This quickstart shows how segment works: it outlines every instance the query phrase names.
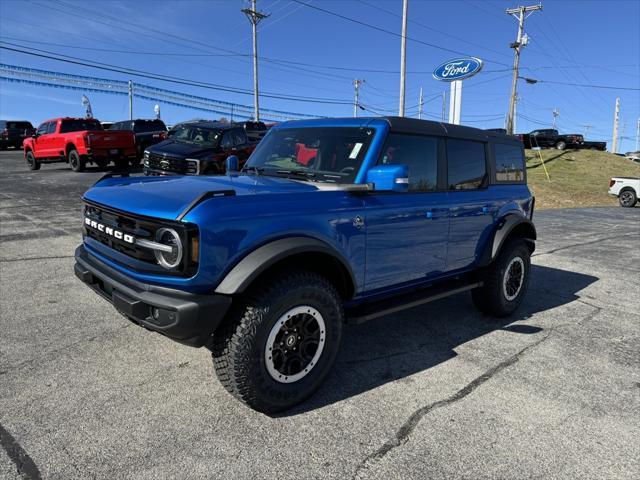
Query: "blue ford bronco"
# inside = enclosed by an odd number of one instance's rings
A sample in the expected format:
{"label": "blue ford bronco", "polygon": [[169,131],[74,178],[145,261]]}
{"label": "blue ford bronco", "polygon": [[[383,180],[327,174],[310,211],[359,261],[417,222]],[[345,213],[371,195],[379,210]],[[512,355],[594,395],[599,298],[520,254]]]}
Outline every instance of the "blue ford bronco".
{"label": "blue ford bronco", "polygon": [[330,370],[338,352],[344,322],[358,323],[453,294],[470,291],[476,307],[491,317],[509,316],[521,304],[529,283],[530,256],[535,247],[536,233],[532,220],[534,200],[527,186],[523,145],[514,137],[467,127],[399,117],[308,120],[282,123],[269,131],[241,171],[233,168],[237,160],[230,156],[225,176],[113,177],[101,179],[84,195],[83,243],[75,251],[75,274],[131,321],[187,345],[210,349],[217,377],[231,394],[258,411],[270,413],[290,408],[315,392]]}

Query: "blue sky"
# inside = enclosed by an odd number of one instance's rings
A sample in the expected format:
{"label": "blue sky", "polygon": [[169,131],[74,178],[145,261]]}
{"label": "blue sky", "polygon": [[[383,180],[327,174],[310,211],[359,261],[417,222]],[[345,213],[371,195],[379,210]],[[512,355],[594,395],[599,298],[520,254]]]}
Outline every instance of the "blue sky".
{"label": "blue sky", "polygon": [[[40,0],[26,1],[0,0],[0,41],[150,72],[250,90],[252,86],[252,63],[247,56],[228,55],[230,51],[246,54],[251,53],[251,32],[249,22],[239,10],[248,4],[242,0],[105,1]],[[589,124],[588,138],[611,141],[615,97],[621,100],[622,151],[634,149],[637,120],[640,116],[640,91],[573,87],[564,83],[640,88],[640,1],[576,1],[544,0],[542,12],[536,12],[525,21],[530,43],[523,51],[521,75],[555,83],[519,84],[517,131],[527,131],[551,126],[553,108],[559,109],[558,127],[563,131],[584,133]],[[272,60],[260,63],[260,87],[263,92],[351,102],[354,78],[367,80],[361,90],[361,103],[375,112],[397,114],[400,38],[285,0],[258,0],[258,9],[272,15],[260,24],[260,55]],[[483,72],[463,83],[462,123],[482,128],[502,127],[507,106],[513,53],[508,44],[514,40],[518,23],[504,11],[519,2],[454,0],[444,1],[410,0],[408,35],[407,52],[407,115],[416,115],[419,88],[424,87],[426,118],[440,118],[442,93],[449,85],[433,79],[430,72],[441,62],[459,56],[443,48],[483,58],[485,65]],[[64,115],[82,115],[81,92],[0,81],[0,118],[24,118],[36,123],[48,118]],[[153,86],[251,106],[252,96],[151,80],[0,50],[0,63],[103,78],[138,81]],[[386,30],[400,33],[402,0],[302,0]],[[324,116],[351,116],[353,106],[300,102],[262,97],[261,107]],[[116,121],[128,117],[127,97],[88,92],[96,118]],[[211,114],[161,103],[162,115],[168,124],[195,117],[217,117]],[[134,117],[152,117],[154,102],[135,99]],[[297,66],[280,61],[308,64]]]}

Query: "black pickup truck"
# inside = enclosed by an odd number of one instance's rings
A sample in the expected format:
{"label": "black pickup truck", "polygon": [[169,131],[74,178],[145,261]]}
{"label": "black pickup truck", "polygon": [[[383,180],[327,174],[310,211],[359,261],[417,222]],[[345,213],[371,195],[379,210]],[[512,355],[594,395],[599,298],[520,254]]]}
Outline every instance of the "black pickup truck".
{"label": "black pickup truck", "polygon": [[525,148],[533,148],[537,147],[544,148],[555,148],[559,150],[564,150],[567,148],[575,148],[579,143],[584,141],[582,135],[574,134],[570,134],[560,135],[557,129],[541,129],[539,130],[535,130],[529,133],[515,135],[523,142]]}
{"label": "black pickup truck", "polygon": [[110,126],[109,130],[124,130],[131,131],[135,134],[135,139],[138,161],[142,159],[143,153],[145,149],[162,141],[167,138],[167,128],[163,121],[158,119],[138,119],[134,120],[128,120],[116,122]]}
{"label": "black pickup truck", "polygon": [[10,146],[14,147],[16,149],[21,149],[24,139],[29,137],[35,133],[35,129],[31,123],[27,121],[20,121],[0,120],[0,149],[3,150]]}
{"label": "black pickup truck", "polygon": [[606,142],[601,142],[585,141],[583,135],[579,134],[559,134],[558,130],[554,129],[540,129],[529,133],[516,135],[523,143],[525,148],[533,148],[537,147],[544,148],[555,148],[559,150],[572,149],[577,149],[606,150]]}
{"label": "black pickup truck", "polygon": [[150,147],[144,151],[144,175],[214,175],[224,173],[226,168],[225,163],[226,158],[230,156],[237,156],[241,168],[258,144],[250,140],[241,125],[233,123],[201,120],[203,121],[185,122],[173,127],[168,138],[164,141]]}

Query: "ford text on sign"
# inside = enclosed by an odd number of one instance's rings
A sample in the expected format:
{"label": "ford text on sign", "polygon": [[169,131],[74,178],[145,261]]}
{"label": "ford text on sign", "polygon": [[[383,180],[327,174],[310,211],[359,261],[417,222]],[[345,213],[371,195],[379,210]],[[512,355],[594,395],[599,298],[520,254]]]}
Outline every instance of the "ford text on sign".
{"label": "ford text on sign", "polygon": [[483,64],[482,60],[475,57],[467,57],[469,58],[464,58],[447,61],[436,68],[433,73],[433,77],[442,81],[450,81],[461,80],[472,76],[479,72],[482,68]]}

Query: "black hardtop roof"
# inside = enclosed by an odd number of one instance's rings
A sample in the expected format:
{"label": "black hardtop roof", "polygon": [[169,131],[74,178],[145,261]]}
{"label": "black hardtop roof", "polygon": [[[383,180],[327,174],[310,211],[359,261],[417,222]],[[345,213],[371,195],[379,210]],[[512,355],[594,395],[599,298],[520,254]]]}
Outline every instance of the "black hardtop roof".
{"label": "black hardtop roof", "polygon": [[405,117],[389,116],[383,118],[389,122],[391,132],[401,133],[444,136],[448,137],[465,139],[483,141],[495,140],[493,141],[520,143],[518,138],[498,132],[489,131],[471,127],[440,122]]}
{"label": "black hardtop roof", "polygon": [[113,121],[105,122],[101,122],[104,123],[114,123],[133,122],[137,122],[141,121],[150,122],[154,122],[159,121],[164,123],[164,121],[160,119],[151,118],[137,118],[135,119],[129,119]]}
{"label": "black hardtop roof", "polygon": [[238,124],[225,122],[206,120],[195,120],[191,121],[187,121],[178,123],[174,127],[185,125],[192,125],[199,126],[205,128],[224,130],[230,129],[235,127],[236,128],[240,127]]}

